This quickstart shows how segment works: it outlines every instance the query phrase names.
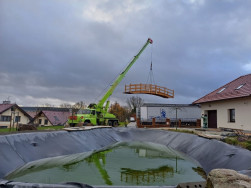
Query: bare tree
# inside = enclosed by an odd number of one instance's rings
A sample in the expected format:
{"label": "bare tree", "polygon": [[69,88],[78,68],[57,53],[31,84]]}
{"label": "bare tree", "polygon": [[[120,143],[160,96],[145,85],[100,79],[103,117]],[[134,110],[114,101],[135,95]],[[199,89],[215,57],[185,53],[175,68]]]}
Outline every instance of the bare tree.
{"label": "bare tree", "polygon": [[45,107],[52,107],[54,106],[48,103],[46,103],[42,105]]}
{"label": "bare tree", "polygon": [[68,103],[64,103],[60,105],[60,107],[64,108],[68,108],[71,109],[69,108],[78,109],[82,109],[86,108],[86,106],[84,102],[82,101],[78,101],[80,102],[77,102],[73,105],[72,105]]}
{"label": "bare tree", "polygon": [[72,105],[68,103],[67,103],[60,104],[60,107],[63,108],[71,108],[72,106]]}
{"label": "bare tree", "polygon": [[141,98],[137,96],[137,97],[134,96],[129,98],[128,97],[127,102],[129,109],[130,107],[131,113],[136,113],[136,108],[137,108],[141,107],[144,103],[144,100]]}
{"label": "bare tree", "polygon": [[87,107],[86,106],[84,102],[82,101],[78,101],[80,102],[76,102],[73,106],[73,108],[79,109],[83,109]]}

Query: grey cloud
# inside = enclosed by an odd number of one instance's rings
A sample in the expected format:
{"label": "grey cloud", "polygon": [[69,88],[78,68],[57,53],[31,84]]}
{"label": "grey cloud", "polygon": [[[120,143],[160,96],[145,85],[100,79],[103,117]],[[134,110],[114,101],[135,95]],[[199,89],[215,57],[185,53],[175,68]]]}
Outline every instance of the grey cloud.
{"label": "grey cloud", "polygon": [[[22,1],[11,1],[5,0],[0,2],[0,76],[1,80],[0,87],[1,96],[11,95],[21,98],[27,95],[39,98],[48,97],[68,101],[74,101],[83,100],[89,102],[93,102],[109,83],[136,54],[149,36],[154,40],[153,46],[148,46],[141,56],[115,91],[113,97],[123,102],[127,96],[122,94],[125,84],[132,83],[144,83],[147,79],[151,59],[149,54],[153,53],[153,68],[156,84],[175,90],[175,99],[165,100],[153,96],[141,95],[148,101],[170,103],[168,102],[189,103],[198,98],[243,74],[242,66],[251,60],[250,50],[251,42],[249,34],[251,28],[250,1],[206,0],[201,4],[186,3],[189,1],[158,1],[153,3],[149,1],[130,1],[134,7],[145,5],[143,8],[115,16],[111,22],[98,22],[82,15],[92,1]],[[98,4],[96,8],[110,14],[117,10],[126,10],[128,1],[111,1],[103,2],[93,1]]]}

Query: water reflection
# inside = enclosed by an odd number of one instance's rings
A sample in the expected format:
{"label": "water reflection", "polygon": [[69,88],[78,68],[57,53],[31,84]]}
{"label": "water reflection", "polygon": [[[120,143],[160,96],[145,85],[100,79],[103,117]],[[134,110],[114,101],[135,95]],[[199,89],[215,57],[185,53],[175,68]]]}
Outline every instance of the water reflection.
{"label": "water reflection", "polygon": [[168,178],[173,177],[174,173],[174,171],[172,167],[166,166],[162,166],[160,167],[155,169],[139,170],[135,170],[126,168],[122,168],[121,174],[121,178],[120,180],[125,182],[127,183],[139,185],[139,184],[143,184],[147,183],[147,184],[155,182],[162,182],[164,183],[167,177]]}
{"label": "water reflection", "polygon": [[107,185],[113,185],[112,180],[111,182],[110,177],[107,172],[105,168],[106,161],[106,157],[107,153],[111,152],[113,150],[107,150],[105,151],[101,151],[103,152],[96,153],[85,159],[85,161],[89,164],[94,163],[100,174]]}
{"label": "water reflection", "polygon": [[[164,165],[166,166],[161,166],[157,168],[151,168],[144,170],[137,170],[130,168],[120,168],[120,181],[123,182],[139,185],[140,184],[147,184],[157,182],[162,182],[164,183],[167,178],[170,178],[174,176],[174,173],[179,173],[178,170],[178,157],[181,161],[182,158],[177,156],[172,150],[164,151],[166,152],[162,152],[155,150],[138,148],[134,148],[134,153],[138,155],[138,157],[143,158],[175,158],[175,171],[172,166]],[[95,165],[103,179],[107,185],[113,185],[113,184],[107,171],[105,167],[107,154],[113,150],[107,150],[101,152],[95,153],[89,157],[84,160],[89,164],[93,163]]]}
{"label": "water reflection", "polygon": [[197,165],[188,160],[182,155],[175,151],[162,145],[150,143],[131,142],[129,143],[120,143],[108,149],[94,153],[86,153],[67,156],[54,159],[49,159],[35,163],[28,164],[15,172],[9,175],[6,179],[17,181],[21,181],[39,183],[60,183],[70,181],[80,182],[92,185],[156,185],[175,185],[181,182],[196,181],[200,181],[204,180],[195,172]]}

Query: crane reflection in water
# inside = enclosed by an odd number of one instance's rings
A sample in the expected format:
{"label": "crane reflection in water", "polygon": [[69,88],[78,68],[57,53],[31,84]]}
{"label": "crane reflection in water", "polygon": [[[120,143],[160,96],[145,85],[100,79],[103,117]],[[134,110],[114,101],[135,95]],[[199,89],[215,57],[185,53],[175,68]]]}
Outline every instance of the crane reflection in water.
{"label": "crane reflection in water", "polygon": [[35,161],[24,166],[5,177],[8,180],[25,182],[44,183],[80,182],[92,185],[111,185],[115,186],[122,185],[174,185],[182,182],[197,181],[201,181],[205,180],[199,175],[202,170],[197,168],[198,165],[192,162],[183,155],[174,150],[163,145],[156,144],[145,142],[121,142],[102,150],[100,150],[94,153],[90,151],[88,152],[42,160],[37,162]]}
{"label": "crane reflection in water", "polygon": [[[176,173],[181,173],[178,169],[178,159],[183,160],[181,158],[176,155],[170,150],[170,153],[162,152],[155,150],[148,149],[142,148],[134,148],[134,153],[138,155],[139,158],[149,158],[147,159],[156,158],[169,158],[175,159],[175,168],[169,165],[159,166],[155,168],[150,168],[142,169],[142,170],[130,168],[122,167],[120,169],[120,181],[122,182],[126,182],[126,183],[139,185],[140,184],[147,184],[155,182],[164,182],[169,178],[173,177],[175,172]],[[96,153],[85,159],[86,162],[90,164],[95,164],[95,165],[103,179],[107,185],[113,185],[113,183],[106,169],[106,160],[107,154],[113,151],[113,150],[109,149],[111,150],[107,150]],[[121,161],[121,166],[123,166],[123,161]]]}

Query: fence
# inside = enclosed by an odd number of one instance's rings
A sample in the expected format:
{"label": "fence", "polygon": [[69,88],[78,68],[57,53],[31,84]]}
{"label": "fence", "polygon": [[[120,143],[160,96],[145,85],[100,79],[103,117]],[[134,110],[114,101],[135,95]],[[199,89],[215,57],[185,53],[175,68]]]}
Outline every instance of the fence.
{"label": "fence", "polygon": [[185,118],[187,119],[177,119],[179,120],[174,119],[170,119],[166,118],[167,119],[161,118],[143,119],[141,119],[137,118],[137,124],[138,128],[149,127],[149,128],[166,127],[179,127],[196,128],[200,128],[201,126],[201,120],[199,119]]}

